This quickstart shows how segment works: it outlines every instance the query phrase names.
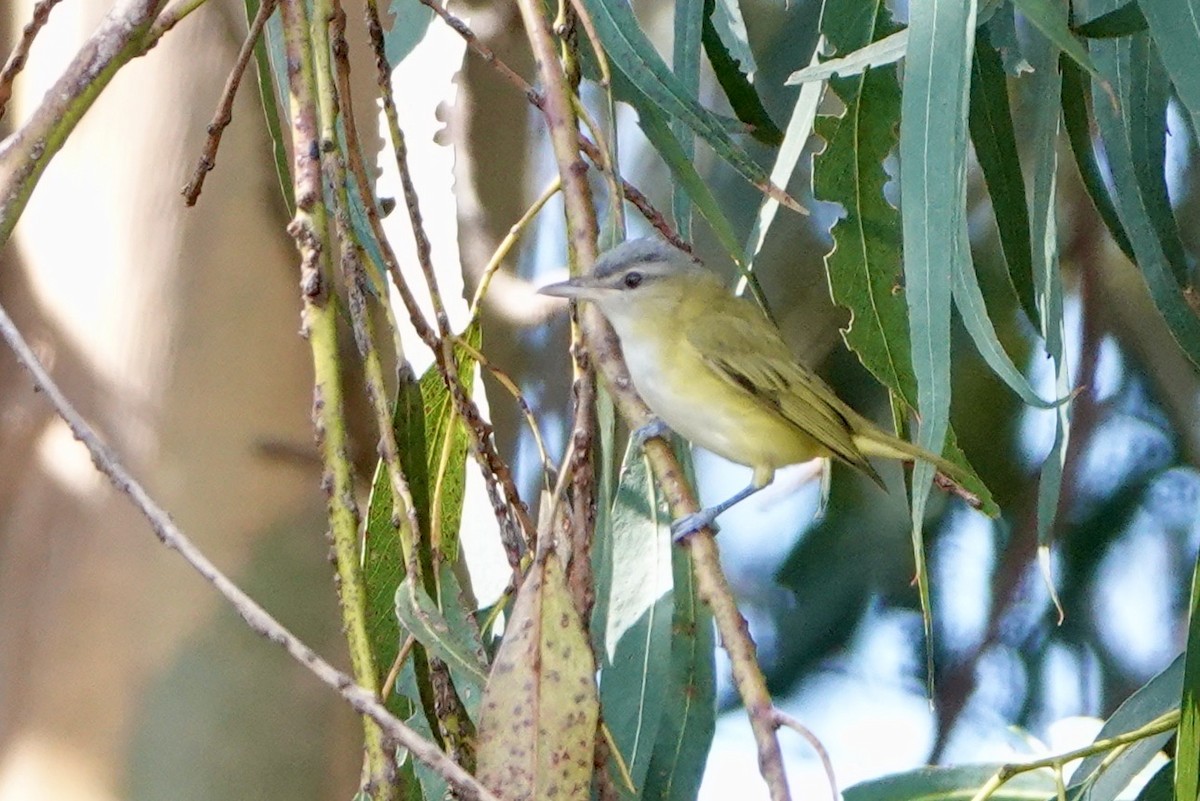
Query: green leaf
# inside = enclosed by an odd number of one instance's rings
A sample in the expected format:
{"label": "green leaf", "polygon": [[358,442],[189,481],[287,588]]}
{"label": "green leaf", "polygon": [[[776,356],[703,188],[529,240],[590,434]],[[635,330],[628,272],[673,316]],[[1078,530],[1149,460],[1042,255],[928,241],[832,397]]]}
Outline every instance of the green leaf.
{"label": "green leaf", "polygon": [[1176,760],[1171,760],[1162,766],[1142,789],[1138,795],[1136,801],[1173,801],[1176,797],[1173,790],[1172,779],[1176,766]]}
{"label": "green leaf", "polygon": [[719,36],[722,47],[732,59],[740,64],[741,71],[749,77],[757,72],[757,67],[749,41],[747,29],[738,0],[716,0],[706,3],[706,17],[710,19],[715,34]]}
{"label": "green leaf", "polygon": [[[844,801],[906,801],[910,799],[924,801],[969,801],[982,786],[1005,766],[999,765],[971,765],[951,768],[923,768],[906,773],[893,775],[859,784],[844,790]],[[1019,774],[1004,784],[988,797],[994,801],[1042,801],[1055,795],[1055,784],[1052,773],[1048,770]]]}
{"label": "green leaf", "polygon": [[[917,407],[917,388],[910,349],[908,311],[901,269],[900,214],[883,196],[888,177],[882,165],[895,146],[901,96],[894,68],[868,69],[863,75],[830,80],[829,87],[842,101],[846,110],[841,117],[818,117],[815,130],[827,142],[825,149],[813,158],[813,195],[820,200],[839,203],[846,213],[829,231],[835,247],[824,257],[833,301],[851,311],[851,321],[842,338],[867,369],[911,409]],[[875,3],[873,16],[863,16],[856,0],[829,0],[823,20],[823,34],[840,53],[860,49],[866,42],[887,37],[897,29],[882,1]],[[989,515],[997,510],[986,487],[977,479],[967,487],[979,496]],[[948,448],[954,434],[948,431],[946,457],[973,474],[973,470],[957,448]]]}
{"label": "green leaf", "polygon": [[1033,70],[1031,66],[1024,56],[1021,44],[1016,31],[1014,10],[1011,3],[1004,2],[997,8],[984,27],[991,45],[999,52],[1006,73],[1011,76],[1018,77]]}
{"label": "green leaf", "polygon": [[642,795],[643,801],[695,801],[715,730],[716,707],[715,648],[715,632],[710,609],[698,597],[690,550],[672,547],[674,603],[670,642],[670,668],[661,698],[662,720],[651,758]]}
{"label": "green leaf", "polygon": [[1192,578],[1187,644],[1184,658],[1185,666],[1180,709],[1181,713],[1175,755],[1174,789],[1176,797],[1182,799],[1200,797],[1200,559],[1199,557]]}
{"label": "green leaf", "polygon": [[1089,83],[1085,73],[1069,58],[1063,55],[1060,59],[1060,68],[1062,72],[1061,95],[1063,122],[1077,167],[1082,181],[1090,199],[1113,239],[1132,262],[1136,262],[1133,250],[1104,180],[1094,152],[1091,129],[1091,119]]}
{"label": "green leaf", "polygon": [[895,31],[881,38],[859,47],[846,55],[823,61],[792,73],[785,81],[785,85],[791,85],[828,80],[836,76],[849,77],[861,74],[871,67],[883,66],[894,63],[904,56],[908,45],[908,30],[895,30]]}
{"label": "green leaf", "polygon": [[[904,270],[914,371],[917,381],[918,412],[921,419],[918,441],[923,447],[937,451],[944,441],[948,426],[950,402],[950,325],[951,287],[945,272],[970,269],[970,252],[964,250],[966,218],[967,102],[974,37],[976,3],[940,1],[913,5],[909,26],[910,36],[902,98],[899,148],[901,168],[901,207],[903,211]],[[914,545],[920,561],[920,531],[934,470],[933,465],[918,461],[913,471],[913,499]],[[927,585],[922,590],[923,608],[928,609]]]}
{"label": "green leaf", "polygon": [[[1158,59],[1147,33],[1122,39],[1093,41],[1091,46],[1097,65],[1110,76],[1125,114],[1121,114],[1102,98],[1093,104],[1115,189],[1115,202],[1152,299],[1183,352],[1194,365],[1200,368],[1200,322],[1185,298],[1177,278],[1186,274],[1187,265],[1179,261],[1181,250],[1169,203],[1164,207],[1160,137],[1166,134],[1161,119],[1165,111],[1167,88]],[[1093,98],[1099,90],[1093,87]]]}
{"label": "green leaf", "polygon": [[[950,405],[950,337],[951,285],[945,275],[972,269],[966,229],[967,102],[975,27],[976,3],[937,0],[910,8],[909,41],[902,98],[899,142],[904,269],[913,369],[917,384],[917,406],[920,422],[917,441],[924,448],[937,452],[948,434]],[[933,624],[923,536],[924,514],[935,471],[934,465],[918,460],[912,472],[912,537],[917,585],[924,624],[929,682],[933,681]]]}
{"label": "green leaf", "polygon": [[[280,111],[276,99],[269,55],[266,30],[255,44],[254,51],[259,97],[271,142],[273,162],[288,216],[292,216],[295,211],[294,190],[284,136],[282,131]],[[243,0],[248,24],[255,18],[261,5],[260,0]],[[272,13],[273,18],[278,19],[278,10]]]}
{"label": "green leaf", "polygon": [[[420,689],[415,659],[410,658],[405,663],[397,677],[395,695],[406,700],[407,708],[403,718],[406,725],[428,740],[439,743],[439,737],[434,731],[420,701]],[[413,788],[412,796],[425,801],[447,798],[448,784],[445,778],[422,762],[411,757],[406,750],[400,749],[397,754],[397,760],[400,765],[402,774],[411,776],[417,786]]]}
{"label": "green leaf", "polygon": [[988,188],[1012,287],[1030,322],[1037,322],[1038,316],[1033,288],[1031,243],[1026,191],[1016,142],[1005,74],[1000,54],[992,45],[986,27],[977,37],[972,70],[969,125],[974,149]]}
{"label": "green leaf", "polygon": [[478,779],[491,790],[510,799],[560,799],[564,801],[586,801],[590,796],[593,751],[599,711],[594,675],[595,667],[583,627],[571,599],[559,558],[550,547],[538,555],[522,582],[488,681],[478,731]]}
{"label": "green leaf", "polygon": [[664,63],[640,27],[629,5],[625,2],[608,0],[583,0],[605,50],[615,78],[619,74],[639,92],[630,98],[641,115],[653,107],[669,117],[681,120],[708,142],[716,154],[762,191],[777,197],[785,205],[798,209],[798,204],[779,188],[771,185],[765,173],[741,147],[734,143],[720,118],[699,104]]}
{"label": "green leaf", "polygon": [[1130,0],[1130,2],[1074,28],[1076,34],[1089,38],[1115,38],[1130,35],[1145,30],[1148,24],[1138,0]]}
{"label": "green leaf", "polygon": [[390,65],[393,69],[411,53],[425,36],[434,14],[433,9],[417,0],[391,0],[388,7],[389,15],[393,20],[390,29],[384,33],[384,42],[385,54]]}
{"label": "green leaf", "polygon": [[[601,667],[600,699],[606,722],[636,788],[642,787],[664,713],[663,698],[671,666],[672,569],[670,527],[671,518],[650,474],[640,447],[631,446],[627,451],[611,517],[610,547],[605,550],[609,563],[600,567],[609,582]],[[616,783],[623,798],[636,798],[621,781]]]}
{"label": "green leaf", "polygon": [[446,663],[464,709],[472,720],[477,720],[483,689],[487,681],[486,658],[478,631],[462,612],[461,594],[452,572],[447,567],[440,572],[441,586],[446,587],[445,597],[450,615],[446,615],[426,592],[406,577],[395,592],[395,613],[400,622],[430,654]]}
{"label": "green leaf", "polygon": [[[756,139],[775,148],[782,142],[783,134],[771,118],[749,78],[754,71],[754,63],[745,39],[745,28],[734,0],[705,0],[705,10],[702,29],[702,42],[717,79],[737,117],[749,126],[750,134]],[[729,40],[739,41],[739,35],[744,47],[734,50],[729,47]],[[731,4],[736,18],[728,12]]]}
{"label": "green leaf", "polygon": [[[1137,741],[1116,753],[1106,752],[1086,757],[1072,775],[1068,790],[1068,798],[1114,798],[1151,760],[1172,736],[1173,731],[1169,730],[1160,734]],[[1096,737],[1096,742],[1121,734],[1133,731],[1177,708],[1183,686],[1184,660],[1182,656],[1127,698],[1108,719]]]}
{"label": "green leaf", "polygon": [[[667,165],[677,184],[683,189],[712,229],[719,242],[735,261],[741,259],[741,248],[732,226],[709,187],[696,170],[693,161],[686,153],[672,133],[666,121],[650,104],[638,109],[639,125],[654,148]],[[614,83],[619,82],[614,74]]]}
{"label": "green leaf", "polygon": [[[674,10],[673,56],[672,63],[674,72],[684,89],[692,96],[698,96],[700,83],[700,63],[701,35],[704,19],[704,0],[676,0]],[[690,241],[692,234],[691,199],[678,179],[672,183],[672,212],[678,234],[686,241]],[[695,156],[694,135],[686,123],[678,119],[671,122],[671,130],[679,143],[683,161],[690,164]]]}
{"label": "green leaf", "polygon": [[[385,466],[381,460],[377,464],[368,501],[364,535],[362,569],[366,598],[365,605],[366,627],[381,685],[399,653],[401,633],[394,611],[395,592],[406,574],[405,558],[401,546],[398,528],[402,521],[393,518],[392,488]],[[423,404],[419,384],[407,364],[400,369],[398,392],[393,419],[393,426],[402,467],[417,509],[417,517],[423,529],[427,531],[428,477],[425,460]],[[399,696],[394,695],[384,700],[390,709],[397,714],[409,715],[408,706],[401,708]]]}
{"label": "green leaf", "polygon": [[1014,0],[1014,5],[1042,34],[1086,71],[1102,81],[1103,77],[1089,56],[1088,52],[1071,31],[1066,18],[1062,11],[1062,5],[1052,0]]}
{"label": "green leaf", "polygon": [[[1033,182],[1030,206],[1033,278],[1039,325],[1046,350],[1054,365],[1057,395],[1066,396],[1070,391],[1070,376],[1065,351],[1061,274],[1058,261],[1057,192],[1060,93],[1064,84],[1054,72],[1059,63],[1082,75],[1073,62],[1060,55],[1058,48],[1048,40],[1033,43],[1028,56],[1034,69],[1031,76],[1028,133],[1032,141]],[[1070,430],[1070,406],[1064,405],[1056,409],[1055,438],[1041,466],[1037,493],[1036,520],[1039,546],[1047,549],[1057,513],[1063,467]],[[1057,604],[1054,588],[1047,583],[1047,588]],[[1059,12],[1065,20],[1065,6]]]}
{"label": "green leaf", "polygon": [[[784,188],[788,185],[813,130],[817,109],[826,89],[823,82],[813,82],[803,86],[798,95],[783,138],[770,173],[772,182]],[[750,271],[770,228],[777,214],[779,203],[774,198],[764,197],[761,202],[744,250],[744,262]],[[738,294],[745,289],[745,280],[739,282]],[[817,56],[815,52],[812,61],[816,64]]]}
{"label": "green leaf", "polygon": [[[1151,33],[1179,99],[1190,115],[1194,130],[1200,131],[1200,0],[1140,0]],[[1129,3],[1136,9],[1139,3]]]}

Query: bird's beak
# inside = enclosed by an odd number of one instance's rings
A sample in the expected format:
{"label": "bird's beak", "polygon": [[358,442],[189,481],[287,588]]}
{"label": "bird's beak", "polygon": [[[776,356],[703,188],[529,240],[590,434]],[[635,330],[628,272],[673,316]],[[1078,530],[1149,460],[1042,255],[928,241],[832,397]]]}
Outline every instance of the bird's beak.
{"label": "bird's beak", "polygon": [[548,285],[540,288],[538,292],[544,295],[567,298],[578,300],[597,300],[600,296],[608,291],[606,287],[601,286],[595,279],[589,276],[580,276],[569,280]]}

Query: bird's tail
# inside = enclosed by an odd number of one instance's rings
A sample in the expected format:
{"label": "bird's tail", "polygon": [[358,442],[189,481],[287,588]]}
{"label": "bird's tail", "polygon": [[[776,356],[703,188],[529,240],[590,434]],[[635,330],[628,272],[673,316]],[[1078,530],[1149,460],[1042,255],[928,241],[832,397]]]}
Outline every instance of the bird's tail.
{"label": "bird's tail", "polygon": [[937,482],[942,488],[961,497],[977,509],[982,505],[979,497],[965,486],[973,480],[971,474],[960,466],[908,441],[888,434],[872,426],[869,430],[856,432],[853,436],[854,445],[865,455],[911,462],[918,459],[931,464],[937,469],[939,476]]}

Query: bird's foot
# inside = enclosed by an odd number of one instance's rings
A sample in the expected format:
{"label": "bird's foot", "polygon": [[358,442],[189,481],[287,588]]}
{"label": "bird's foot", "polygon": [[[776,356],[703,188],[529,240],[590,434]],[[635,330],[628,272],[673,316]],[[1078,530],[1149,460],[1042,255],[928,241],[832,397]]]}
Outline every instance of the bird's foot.
{"label": "bird's foot", "polygon": [[653,417],[649,422],[633,431],[631,437],[633,442],[636,447],[641,448],[649,439],[665,437],[672,430],[659,418]]}
{"label": "bird's foot", "polygon": [[707,527],[712,529],[713,533],[717,533],[718,529],[714,522],[720,510],[710,509],[703,509],[698,512],[687,515],[674,521],[671,526],[672,541],[678,543],[700,530]]}

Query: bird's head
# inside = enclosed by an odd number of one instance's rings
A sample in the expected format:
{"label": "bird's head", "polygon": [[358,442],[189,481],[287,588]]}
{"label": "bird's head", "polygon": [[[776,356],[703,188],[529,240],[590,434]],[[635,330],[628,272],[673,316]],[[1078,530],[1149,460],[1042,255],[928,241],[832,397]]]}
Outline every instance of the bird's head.
{"label": "bird's head", "polygon": [[687,254],[658,239],[642,238],[627,241],[607,251],[597,259],[590,274],[542,287],[539,293],[595,303],[621,334],[622,322],[626,320],[644,320],[661,315],[695,292],[698,285],[706,285],[717,280]]}

